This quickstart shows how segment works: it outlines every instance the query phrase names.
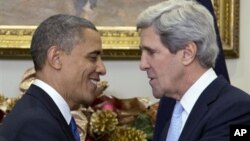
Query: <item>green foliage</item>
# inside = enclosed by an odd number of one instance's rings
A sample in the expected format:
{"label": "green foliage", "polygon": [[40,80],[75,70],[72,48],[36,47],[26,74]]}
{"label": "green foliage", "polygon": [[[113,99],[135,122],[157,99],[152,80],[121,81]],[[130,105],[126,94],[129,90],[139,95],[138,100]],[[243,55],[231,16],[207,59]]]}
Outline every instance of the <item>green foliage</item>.
{"label": "green foliage", "polygon": [[147,134],[147,140],[152,140],[153,134],[153,125],[149,115],[145,112],[143,112],[139,114],[134,121],[131,126],[143,131]]}

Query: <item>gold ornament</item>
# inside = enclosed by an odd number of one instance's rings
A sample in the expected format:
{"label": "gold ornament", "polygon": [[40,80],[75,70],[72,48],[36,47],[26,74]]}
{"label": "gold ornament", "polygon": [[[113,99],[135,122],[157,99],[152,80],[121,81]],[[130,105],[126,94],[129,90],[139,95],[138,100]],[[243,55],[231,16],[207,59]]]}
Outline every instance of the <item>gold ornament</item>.
{"label": "gold ornament", "polygon": [[81,110],[74,110],[76,111],[71,111],[72,116],[75,118],[78,130],[80,134],[80,139],[83,141],[85,140],[87,134],[87,130],[88,120],[86,116]]}
{"label": "gold ornament", "polygon": [[90,133],[94,136],[101,136],[111,132],[114,130],[118,123],[117,114],[114,112],[110,110],[98,110],[97,112],[93,113],[90,119]]}
{"label": "gold ornament", "polygon": [[147,139],[146,134],[142,131],[135,128],[129,127],[117,127],[114,131],[109,138],[109,140],[107,141],[147,141]]}
{"label": "gold ornament", "polygon": [[4,112],[6,114],[10,112],[15,105],[18,100],[21,98],[19,97],[11,98],[7,98],[1,95],[0,98],[0,110]]}
{"label": "gold ornament", "polygon": [[5,96],[4,97],[1,93],[0,98],[0,104],[2,104],[5,100],[6,99]]}
{"label": "gold ornament", "polygon": [[21,96],[25,94],[26,90],[28,89],[35,79],[35,77],[36,73],[34,68],[33,67],[28,69],[24,72],[24,73],[22,77],[22,79],[19,85],[20,94]]}

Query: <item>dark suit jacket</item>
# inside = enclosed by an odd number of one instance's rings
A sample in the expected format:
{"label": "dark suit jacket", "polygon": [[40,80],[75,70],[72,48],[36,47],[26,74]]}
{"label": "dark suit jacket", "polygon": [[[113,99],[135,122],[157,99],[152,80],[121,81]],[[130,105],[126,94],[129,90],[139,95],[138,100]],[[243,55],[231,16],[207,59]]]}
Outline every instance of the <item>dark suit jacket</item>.
{"label": "dark suit jacket", "polygon": [[13,109],[5,118],[0,128],[0,136],[1,136],[7,139],[7,141],[74,141],[74,138],[68,125],[66,121],[56,105],[53,100],[49,97],[47,93],[40,88],[34,85],[31,85],[27,92],[17,103]]}
{"label": "dark suit jacket", "polygon": [[[212,82],[202,93],[195,104],[187,120],[180,136],[179,141],[229,141],[230,125],[239,124],[246,124],[250,125],[250,96],[246,93],[236,88],[231,85],[221,76],[220,76]],[[154,141],[165,141],[167,134],[173,109],[175,104],[175,100],[169,98],[165,98],[164,102],[165,109],[158,110],[161,112],[167,112],[164,118],[160,117],[161,113],[158,113],[154,135]],[[158,129],[161,128],[160,124],[164,125],[163,129]]]}

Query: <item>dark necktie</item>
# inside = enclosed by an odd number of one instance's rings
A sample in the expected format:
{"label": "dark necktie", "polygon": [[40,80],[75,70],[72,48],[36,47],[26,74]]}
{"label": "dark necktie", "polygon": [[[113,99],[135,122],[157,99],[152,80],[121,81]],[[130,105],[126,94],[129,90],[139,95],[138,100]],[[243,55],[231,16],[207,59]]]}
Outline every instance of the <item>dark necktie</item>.
{"label": "dark necktie", "polygon": [[69,125],[73,134],[73,135],[75,139],[75,141],[80,141],[80,137],[77,127],[76,123],[73,117],[72,117]]}

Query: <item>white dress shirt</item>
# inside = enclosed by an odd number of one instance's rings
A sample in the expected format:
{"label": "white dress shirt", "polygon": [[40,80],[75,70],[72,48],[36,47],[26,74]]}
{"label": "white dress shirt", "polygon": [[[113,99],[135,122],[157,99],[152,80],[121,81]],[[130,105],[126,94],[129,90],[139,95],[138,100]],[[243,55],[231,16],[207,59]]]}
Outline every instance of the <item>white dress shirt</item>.
{"label": "white dress shirt", "polygon": [[63,116],[69,125],[72,116],[70,110],[69,106],[68,105],[61,95],[53,88],[49,85],[41,80],[37,79],[35,79],[33,83],[35,85],[39,87],[45,91],[53,100],[59,109]]}
{"label": "white dress shirt", "polygon": [[194,105],[201,94],[211,82],[217,78],[217,76],[213,69],[211,68],[205,72],[194,84],[190,87],[181,99],[180,102],[182,105],[184,109],[184,111],[182,113],[182,125],[181,132],[183,128],[190,113]]}

